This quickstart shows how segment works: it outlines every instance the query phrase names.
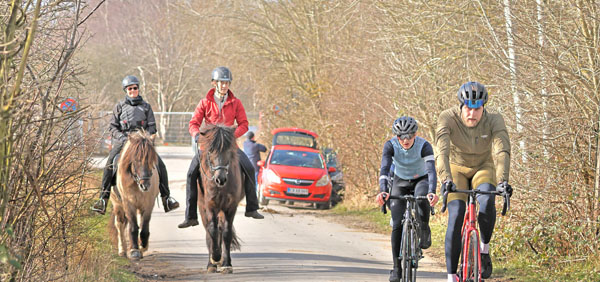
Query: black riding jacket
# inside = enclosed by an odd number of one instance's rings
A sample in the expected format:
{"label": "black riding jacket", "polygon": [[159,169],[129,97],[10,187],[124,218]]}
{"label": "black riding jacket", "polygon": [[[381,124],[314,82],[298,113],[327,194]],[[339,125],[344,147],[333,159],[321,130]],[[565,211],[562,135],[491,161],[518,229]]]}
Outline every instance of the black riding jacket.
{"label": "black riding jacket", "polygon": [[157,132],[154,114],[150,104],[144,101],[141,96],[132,99],[127,97],[115,105],[111,118],[110,126],[109,130],[110,130],[113,142],[123,143],[126,139],[127,136],[131,131],[143,128],[145,130],[150,134],[153,134]]}

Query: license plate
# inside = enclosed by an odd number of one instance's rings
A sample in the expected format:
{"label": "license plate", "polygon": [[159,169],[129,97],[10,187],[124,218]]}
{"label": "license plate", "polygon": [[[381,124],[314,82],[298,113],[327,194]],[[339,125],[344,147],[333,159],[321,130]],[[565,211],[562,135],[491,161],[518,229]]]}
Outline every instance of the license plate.
{"label": "license plate", "polygon": [[290,194],[304,195],[308,195],[309,193],[308,189],[292,188],[287,188],[287,193]]}

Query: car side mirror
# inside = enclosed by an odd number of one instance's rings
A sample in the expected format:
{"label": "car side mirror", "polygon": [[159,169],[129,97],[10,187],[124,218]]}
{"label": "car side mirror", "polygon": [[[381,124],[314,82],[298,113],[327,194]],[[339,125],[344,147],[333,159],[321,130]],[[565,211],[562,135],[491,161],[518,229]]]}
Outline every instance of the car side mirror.
{"label": "car side mirror", "polygon": [[259,160],[261,161],[257,161],[257,165],[260,167],[263,167],[265,163],[263,160]]}
{"label": "car side mirror", "polygon": [[336,172],[336,168],[334,167],[329,167],[328,170],[329,173]]}

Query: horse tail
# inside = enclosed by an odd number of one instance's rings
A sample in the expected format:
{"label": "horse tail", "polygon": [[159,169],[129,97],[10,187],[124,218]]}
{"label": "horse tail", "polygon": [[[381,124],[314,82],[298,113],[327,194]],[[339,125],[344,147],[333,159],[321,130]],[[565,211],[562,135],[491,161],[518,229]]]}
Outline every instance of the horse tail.
{"label": "horse tail", "polygon": [[233,227],[232,230],[232,238],[231,247],[230,245],[231,250],[241,250],[241,246],[240,242],[241,240],[237,235],[235,229],[235,227]]}

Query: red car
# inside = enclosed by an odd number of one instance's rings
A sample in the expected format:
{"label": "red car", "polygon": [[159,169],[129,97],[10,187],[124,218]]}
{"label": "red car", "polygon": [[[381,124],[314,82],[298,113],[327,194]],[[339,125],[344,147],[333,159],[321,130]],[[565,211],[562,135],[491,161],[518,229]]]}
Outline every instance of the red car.
{"label": "red car", "polygon": [[317,208],[326,209],[331,208],[331,200],[332,186],[329,172],[335,172],[335,167],[327,168],[325,159],[317,148],[316,138],[318,137],[316,133],[298,128],[279,128],[273,130],[273,145],[265,161],[258,161],[259,171],[258,178],[259,198],[262,205],[268,205],[269,200],[274,200],[294,202],[314,203]]}

